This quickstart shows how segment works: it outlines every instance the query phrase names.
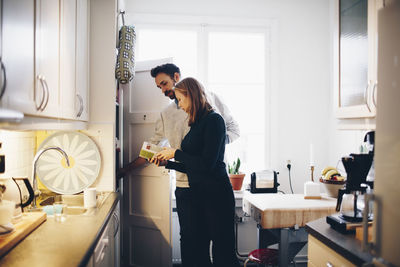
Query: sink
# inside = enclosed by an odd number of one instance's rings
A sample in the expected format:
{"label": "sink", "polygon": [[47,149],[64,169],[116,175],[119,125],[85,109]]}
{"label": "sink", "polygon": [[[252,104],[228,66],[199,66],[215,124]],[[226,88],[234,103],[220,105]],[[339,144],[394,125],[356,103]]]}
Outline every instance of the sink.
{"label": "sink", "polygon": [[89,210],[83,207],[69,206],[68,207],[67,205],[66,214],[69,215],[81,215],[87,212]]}
{"label": "sink", "polygon": [[56,202],[62,202],[67,205],[66,214],[69,215],[89,215],[94,214],[98,207],[100,208],[110,192],[98,192],[97,197],[97,203],[96,207],[92,208],[84,208],[84,198],[83,194],[71,195],[62,195],[50,193],[44,193],[37,199],[38,207],[36,210],[28,210],[31,211],[43,211],[47,213],[47,215],[53,215],[53,204]]}

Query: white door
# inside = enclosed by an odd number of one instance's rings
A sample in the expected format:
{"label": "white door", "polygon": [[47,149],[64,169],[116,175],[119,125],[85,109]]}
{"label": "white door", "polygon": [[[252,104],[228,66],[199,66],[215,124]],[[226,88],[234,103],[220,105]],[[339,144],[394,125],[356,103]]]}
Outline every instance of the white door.
{"label": "white door", "polygon": [[[123,236],[123,256],[124,266],[144,266],[148,267],[159,266],[172,266],[171,223],[171,205],[170,192],[171,184],[169,172],[163,167],[157,167],[151,163],[123,178]],[[155,126],[155,121],[161,110],[170,103],[169,99],[163,95],[155,85],[154,80],[149,73],[152,67],[172,61],[170,59],[153,61],[137,62],[135,76],[131,85],[125,86],[123,93],[123,160],[125,165],[137,157],[143,142],[153,135]]]}

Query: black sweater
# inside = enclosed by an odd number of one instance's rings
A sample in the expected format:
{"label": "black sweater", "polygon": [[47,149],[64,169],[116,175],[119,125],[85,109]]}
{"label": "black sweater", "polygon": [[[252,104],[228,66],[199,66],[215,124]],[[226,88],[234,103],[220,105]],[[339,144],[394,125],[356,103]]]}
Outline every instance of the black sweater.
{"label": "black sweater", "polygon": [[225,183],[229,181],[224,161],[226,131],[224,119],[218,113],[211,111],[192,125],[189,131],[182,141],[181,146],[182,150],[176,150],[175,155],[175,162],[169,161],[165,167],[169,169],[174,169],[181,172],[187,173],[190,186],[197,184],[207,185],[205,184]]}

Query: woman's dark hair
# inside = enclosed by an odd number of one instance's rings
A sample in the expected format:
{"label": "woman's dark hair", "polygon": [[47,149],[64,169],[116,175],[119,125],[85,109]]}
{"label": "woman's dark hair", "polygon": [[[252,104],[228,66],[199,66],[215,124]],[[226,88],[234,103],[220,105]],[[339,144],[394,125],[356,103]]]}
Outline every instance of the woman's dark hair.
{"label": "woman's dark hair", "polygon": [[207,100],[204,88],[200,82],[193,78],[189,77],[184,79],[175,85],[175,91],[179,92],[185,96],[189,98],[190,102],[189,115],[189,127],[193,124],[198,120],[207,114],[212,110],[212,107]]}
{"label": "woman's dark hair", "polygon": [[151,70],[151,75],[154,79],[159,73],[164,73],[171,77],[172,80],[174,78],[174,74],[177,73],[180,75],[180,69],[176,65],[171,63],[167,63],[167,64],[160,65],[152,69]]}

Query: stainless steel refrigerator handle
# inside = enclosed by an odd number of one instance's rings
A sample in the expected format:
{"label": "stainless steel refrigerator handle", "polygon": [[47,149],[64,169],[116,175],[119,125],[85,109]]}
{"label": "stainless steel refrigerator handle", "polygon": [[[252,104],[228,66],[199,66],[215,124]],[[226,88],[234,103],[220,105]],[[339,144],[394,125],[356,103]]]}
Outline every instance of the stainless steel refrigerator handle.
{"label": "stainless steel refrigerator handle", "polygon": [[[362,250],[365,252],[372,252],[370,251],[374,248],[374,244],[372,242],[368,242],[368,215],[370,211],[369,210],[369,203],[374,200],[374,196],[373,193],[366,193],[364,196],[364,206],[363,221],[362,223],[363,231]],[[375,228],[377,226],[376,224]],[[376,219],[378,218],[373,218]]]}
{"label": "stainless steel refrigerator handle", "polygon": [[370,81],[368,81],[368,83],[365,89],[364,94],[364,100],[367,107],[369,111],[370,113],[371,111],[368,101],[368,94],[369,90],[368,90],[370,86]]}

